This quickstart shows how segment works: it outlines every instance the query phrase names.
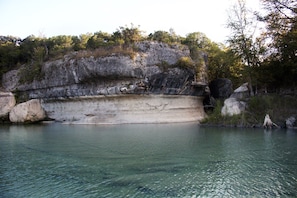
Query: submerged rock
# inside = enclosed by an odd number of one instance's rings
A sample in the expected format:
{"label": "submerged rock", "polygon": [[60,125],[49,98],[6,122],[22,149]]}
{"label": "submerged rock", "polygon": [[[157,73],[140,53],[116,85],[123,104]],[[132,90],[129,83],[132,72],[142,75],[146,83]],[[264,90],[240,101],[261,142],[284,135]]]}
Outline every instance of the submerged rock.
{"label": "submerged rock", "polygon": [[45,112],[41,105],[40,100],[36,99],[33,99],[26,102],[22,103],[21,103],[15,106],[11,111],[9,115],[9,118],[11,122],[16,123],[30,123],[39,121],[43,120],[46,116]]}

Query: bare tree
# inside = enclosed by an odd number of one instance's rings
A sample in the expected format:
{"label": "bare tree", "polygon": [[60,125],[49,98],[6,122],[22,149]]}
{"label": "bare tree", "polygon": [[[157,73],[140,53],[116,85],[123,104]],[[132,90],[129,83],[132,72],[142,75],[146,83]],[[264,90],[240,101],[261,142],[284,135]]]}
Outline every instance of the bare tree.
{"label": "bare tree", "polygon": [[259,65],[259,50],[256,44],[256,42],[259,40],[255,39],[255,34],[257,27],[255,23],[255,15],[251,14],[253,13],[247,9],[246,2],[245,0],[237,0],[237,3],[233,5],[233,6],[229,11],[229,16],[227,26],[231,31],[231,33],[228,39],[229,46],[236,55],[239,56],[243,64],[246,66],[247,76],[249,82],[250,94],[253,95],[251,68]]}

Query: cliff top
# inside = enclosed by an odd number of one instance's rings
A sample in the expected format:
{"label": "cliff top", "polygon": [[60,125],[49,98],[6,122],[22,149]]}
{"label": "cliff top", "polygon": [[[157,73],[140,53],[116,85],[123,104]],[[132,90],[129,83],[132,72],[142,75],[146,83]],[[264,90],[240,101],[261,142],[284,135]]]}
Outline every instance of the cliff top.
{"label": "cliff top", "polygon": [[182,94],[191,95],[195,93],[191,89],[192,83],[198,81],[202,84],[207,84],[206,63],[206,56],[201,52],[200,59],[192,60],[189,49],[183,45],[173,45],[157,42],[150,42],[146,41],[136,43],[127,47],[118,46],[110,48],[106,48],[106,52],[99,49],[91,51],[81,51],[69,53],[58,59],[48,61],[40,63],[33,62],[22,66],[19,69],[10,71],[4,74],[2,80],[2,85],[6,90],[20,93],[24,97],[31,98],[66,97],[103,94],[123,94],[123,92],[139,92],[144,90],[149,93],[162,94]]}

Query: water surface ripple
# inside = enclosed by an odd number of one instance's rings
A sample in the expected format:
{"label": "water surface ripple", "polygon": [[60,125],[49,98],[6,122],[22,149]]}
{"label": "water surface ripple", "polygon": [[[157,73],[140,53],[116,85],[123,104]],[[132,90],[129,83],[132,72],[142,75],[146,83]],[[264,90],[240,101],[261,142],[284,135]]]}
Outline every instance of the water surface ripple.
{"label": "water surface ripple", "polygon": [[288,130],[239,129],[215,128],[206,128],[193,124],[150,124],[128,125],[94,126],[49,124],[51,125],[0,126],[0,197],[163,197],[297,197],[297,132]]}

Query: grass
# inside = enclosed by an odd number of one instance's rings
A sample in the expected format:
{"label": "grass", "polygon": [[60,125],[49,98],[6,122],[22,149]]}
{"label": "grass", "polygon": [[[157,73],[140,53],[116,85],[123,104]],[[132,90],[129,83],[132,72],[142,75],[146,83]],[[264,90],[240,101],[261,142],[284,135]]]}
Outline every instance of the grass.
{"label": "grass", "polygon": [[256,96],[252,97],[247,100],[247,109],[242,113],[238,115],[230,116],[221,116],[221,110],[223,106],[223,101],[217,101],[216,106],[213,111],[208,113],[208,117],[202,121],[202,124],[215,125],[224,126],[247,127],[261,127],[264,120],[264,116],[268,113],[273,122],[277,123],[278,125],[283,126],[286,119],[292,116],[297,117],[297,96],[281,96],[275,94],[271,95],[266,95]]}
{"label": "grass", "polygon": [[257,122],[263,122],[265,114],[269,114],[272,120],[277,123],[280,124],[285,121],[288,117],[293,116],[297,116],[297,100],[296,96],[282,96],[274,94],[273,95],[269,95],[257,96],[253,97],[249,100],[247,112],[250,113]]}
{"label": "grass", "polygon": [[227,116],[222,116],[221,114],[221,110],[223,106],[223,102],[222,100],[218,100],[215,107],[213,111],[209,112],[208,111],[208,116],[200,123],[205,124],[206,124],[222,126],[242,127],[244,127],[248,126],[248,123],[246,123],[246,117],[245,113],[239,115]]}

